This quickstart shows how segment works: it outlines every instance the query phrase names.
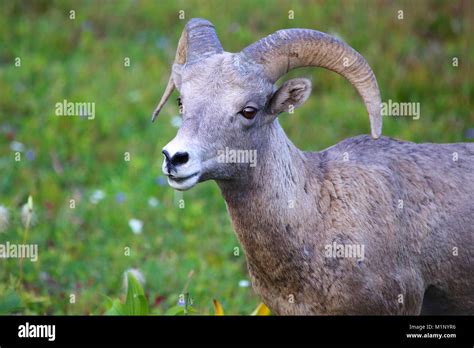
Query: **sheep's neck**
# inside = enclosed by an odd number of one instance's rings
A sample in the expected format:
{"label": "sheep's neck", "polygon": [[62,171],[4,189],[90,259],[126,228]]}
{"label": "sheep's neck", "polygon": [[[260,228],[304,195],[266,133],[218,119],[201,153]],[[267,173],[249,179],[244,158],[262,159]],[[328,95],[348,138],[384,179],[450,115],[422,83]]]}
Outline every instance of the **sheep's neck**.
{"label": "sheep's neck", "polygon": [[[292,282],[282,278],[287,276],[289,267],[294,271],[289,274],[296,274],[295,270],[304,266],[313,255],[307,250],[314,250],[309,243],[315,238],[308,238],[303,231],[311,230],[310,226],[301,227],[311,221],[315,221],[314,216],[309,220],[308,212],[300,207],[309,204],[314,205],[316,201],[314,186],[317,185],[316,174],[312,177],[308,177],[307,156],[293,145],[276,121],[270,128],[265,147],[258,150],[257,155],[257,165],[249,171],[248,175],[235,180],[218,182],[227,205],[235,231],[246,253],[249,268],[253,277],[262,283],[271,284],[280,280],[287,284]],[[317,154],[311,161],[311,167],[317,165]],[[308,193],[311,187],[312,193]]]}

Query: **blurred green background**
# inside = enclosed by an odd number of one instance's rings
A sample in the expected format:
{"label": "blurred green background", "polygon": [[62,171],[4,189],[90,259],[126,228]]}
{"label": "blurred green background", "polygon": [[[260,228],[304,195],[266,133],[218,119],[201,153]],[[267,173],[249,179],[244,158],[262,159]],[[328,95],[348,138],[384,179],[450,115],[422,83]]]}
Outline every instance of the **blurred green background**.
{"label": "blurred green background", "polygon": [[[145,291],[153,313],[163,313],[175,304],[186,283],[198,314],[212,313],[212,298],[218,298],[228,314],[249,314],[259,301],[248,284],[244,254],[232,230],[224,202],[215,182],[206,182],[183,194],[184,207],[180,206],[180,196],[169,187],[161,174],[162,148],[176,133],[177,104],[169,102],[154,125],[150,123],[150,116],[165,87],[179,37],[187,20],[194,17],[203,17],[213,22],[225,50],[234,52],[278,29],[293,27],[311,28],[337,35],[364,55],[377,76],[383,100],[421,103],[420,120],[404,117],[384,118],[384,135],[417,142],[451,142],[472,141],[474,121],[471,105],[473,99],[471,61],[473,56],[472,1],[99,1],[2,1],[0,8],[0,207],[0,243],[21,243],[24,237],[21,209],[30,194],[34,199],[34,216],[26,241],[39,245],[39,262],[0,259],[0,313],[55,314],[103,314],[106,309],[106,297],[123,297],[123,272],[128,269],[138,269],[145,279]],[[303,150],[321,150],[345,138],[368,132],[368,122],[363,103],[349,83],[336,74],[320,69],[299,69],[284,77],[307,76],[313,80],[314,89],[308,102],[292,115],[282,115],[279,120],[292,141]],[[55,116],[55,103],[64,101],[95,102],[96,119]],[[21,66],[15,67],[16,57],[21,58]],[[21,161],[15,161],[16,152],[21,153]],[[75,208],[70,208],[70,199],[75,199]],[[124,159],[126,151],[130,154],[130,162]],[[75,19],[70,19],[70,10],[75,11]],[[179,20],[180,11],[184,11],[185,19]],[[128,56],[131,67],[123,66]],[[289,19],[289,11],[294,11],[294,19]],[[123,255],[128,246],[131,256]],[[452,66],[455,56],[460,64]]]}

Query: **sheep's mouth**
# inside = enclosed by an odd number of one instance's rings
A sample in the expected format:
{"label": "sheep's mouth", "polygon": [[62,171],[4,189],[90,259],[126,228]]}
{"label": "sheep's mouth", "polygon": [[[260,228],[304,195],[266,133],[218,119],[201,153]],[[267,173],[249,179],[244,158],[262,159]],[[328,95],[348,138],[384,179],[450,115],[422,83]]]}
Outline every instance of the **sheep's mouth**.
{"label": "sheep's mouth", "polygon": [[184,191],[189,189],[196,185],[198,183],[199,179],[200,172],[199,171],[184,177],[180,177],[172,175],[168,175],[168,184],[173,188],[177,190]]}
{"label": "sheep's mouth", "polygon": [[177,183],[181,183],[194,177],[198,175],[200,173],[198,172],[195,173],[185,177],[182,177],[174,176],[170,174],[168,176],[169,179],[175,181]]}

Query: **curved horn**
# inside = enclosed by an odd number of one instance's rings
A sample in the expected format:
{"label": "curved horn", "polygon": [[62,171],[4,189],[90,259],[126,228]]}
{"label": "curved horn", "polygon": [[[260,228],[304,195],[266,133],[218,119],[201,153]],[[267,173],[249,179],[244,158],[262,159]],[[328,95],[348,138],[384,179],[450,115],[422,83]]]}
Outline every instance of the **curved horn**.
{"label": "curved horn", "polygon": [[[218,38],[212,23],[206,20],[198,18],[192,18],[186,25],[180,37],[176,53],[174,64],[182,65],[187,64],[191,64],[215,54],[222,53],[223,49]],[[155,120],[164,105],[172,93],[175,87],[175,85],[172,74],[171,74],[165,91],[160,101],[154,111],[152,117],[152,122]]]}
{"label": "curved horn", "polygon": [[327,34],[318,31],[302,29],[288,29],[278,31],[260,40],[244,49],[241,53],[246,58],[263,66],[265,73],[272,82],[276,81],[283,75],[292,69],[307,66],[323,67],[344,76],[357,90],[364,101],[370,120],[372,137],[376,139],[380,137],[382,128],[381,103],[379,88],[374,74],[367,62],[358,52],[345,43]]}

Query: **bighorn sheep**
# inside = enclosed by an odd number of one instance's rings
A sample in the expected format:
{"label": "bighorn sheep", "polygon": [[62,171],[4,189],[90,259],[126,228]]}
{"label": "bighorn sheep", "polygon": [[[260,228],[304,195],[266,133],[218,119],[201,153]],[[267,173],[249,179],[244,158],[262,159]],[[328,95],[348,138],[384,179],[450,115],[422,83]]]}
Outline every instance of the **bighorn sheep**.
{"label": "bighorn sheep", "polygon": [[[253,288],[275,314],[474,314],[474,241],[474,144],[418,144],[381,137],[381,100],[375,76],[364,58],[352,48],[338,39],[314,30],[298,29],[280,30],[236,53],[224,52],[212,24],[204,19],[191,19],[181,35],[168,86],[153,115],[154,120],[176,86],[183,106],[182,123],[176,137],[162,149],[165,157],[162,169],[167,176],[169,185],[178,190],[187,190],[199,182],[211,179],[216,181],[226,202],[235,231],[245,251]],[[278,122],[277,115],[305,102],[311,91],[311,81],[301,78],[288,80],[277,91],[273,84],[289,70],[304,66],[323,67],[343,75],[354,86],[362,97],[369,115],[372,134],[347,139],[321,152],[302,152],[288,139]],[[218,160],[222,149],[257,150],[257,166]]]}

